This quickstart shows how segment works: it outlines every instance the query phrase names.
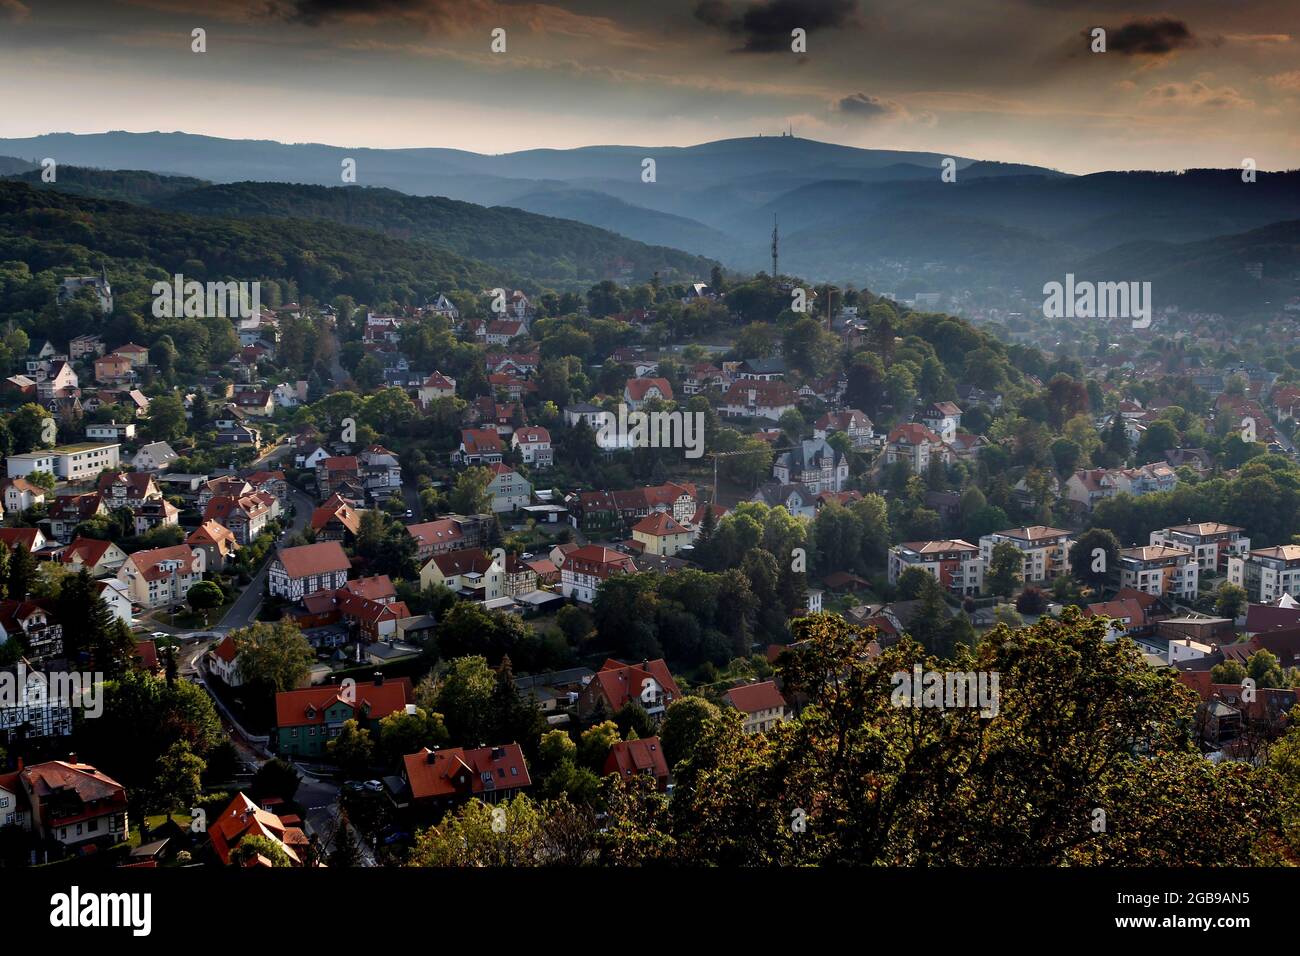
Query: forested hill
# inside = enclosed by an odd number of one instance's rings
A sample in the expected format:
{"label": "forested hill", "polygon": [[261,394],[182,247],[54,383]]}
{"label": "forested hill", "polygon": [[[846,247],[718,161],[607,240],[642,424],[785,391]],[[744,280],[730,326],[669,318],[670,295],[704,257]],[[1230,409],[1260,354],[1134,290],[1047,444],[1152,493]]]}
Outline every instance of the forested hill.
{"label": "forested hill", "polygon": [[56,166],[54,183],[43,183],[41,169],[29,169],[11,170],[8,164],[23,161],[0,157],[0,171],[8,178],[33,185],[95,198],[112,199],[145,204],[153,203],[162,198],[207,185],[207,181],[191,177],[166,175],[143,170],[110,170],[64,165]]}
{"label": "forested hill", "polygon": [[651,246],[578,221],[555,218],[508,207],[486,207],[442,197],[409,195],[388,189],[351,186],[332,187],[263,182],[245,182],[203,187],[172,195],[159,201],[159,207],[196,214],[237,218],[260,217],[319,219],[377,231],[396,238],[426,240],[455,253],[499,266],[513,273],[558,288],[586,285],[608,278],[647,282],[657,270],[665,281],[707,280],[713,264],[709,259],[661,246]]}
{"label": "forested hill", "polygon": [[[194,216],[108,200],[84,197],[10,181],[0,181],[0,261],[24,262],[33,275],[52,270],[92,273],[105,264],[114,278],[115,292],[128,308],[146,312],[151,283],[179,272],[200,281],[229,279],[293,281],[300,293],[325,302],[338,295],[349,295],[361,302],[427,301],[439,292],[513,286],[510,271],[478,262],[426,243],[404,240],[353,227],[291,219],[232,219]],[[0,312],[42,308],[50,298],[50,289],[5,287],[0,293]]]}

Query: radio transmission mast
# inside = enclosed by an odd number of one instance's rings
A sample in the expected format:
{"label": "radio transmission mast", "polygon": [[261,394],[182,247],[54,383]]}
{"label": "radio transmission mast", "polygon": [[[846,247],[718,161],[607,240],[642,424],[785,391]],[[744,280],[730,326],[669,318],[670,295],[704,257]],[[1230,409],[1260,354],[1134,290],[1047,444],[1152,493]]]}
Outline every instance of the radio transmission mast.
{"label": "radio transmission mast", "polygon": [[779,276],[778,265],[778,258],[779,236],[776,217],[774,214],[774,223],[771,240],[772,274],[773,281],[777,280]]}

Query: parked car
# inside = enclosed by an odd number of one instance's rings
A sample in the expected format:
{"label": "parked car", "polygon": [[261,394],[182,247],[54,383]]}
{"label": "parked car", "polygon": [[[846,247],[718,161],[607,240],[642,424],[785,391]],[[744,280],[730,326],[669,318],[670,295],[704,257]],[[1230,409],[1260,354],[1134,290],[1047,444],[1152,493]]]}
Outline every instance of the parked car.
{"label": "parked car", "polygon": [[372,779],[365,782],[363,786],[365,790],[376,793],[383,792],[384,787],[381,781]]}

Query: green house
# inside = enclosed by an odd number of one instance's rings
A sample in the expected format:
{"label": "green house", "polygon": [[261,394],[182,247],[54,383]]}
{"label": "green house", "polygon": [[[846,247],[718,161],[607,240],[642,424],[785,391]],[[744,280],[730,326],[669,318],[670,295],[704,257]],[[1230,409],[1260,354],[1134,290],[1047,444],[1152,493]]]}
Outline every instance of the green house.
{"label": "green house", "polygon": [[408,678],[386,681],[380,673],[371,682],[363,683],[347,680],[340,684],[284,692],[276,694],[276,725],[273,739],[280,756],[319,757],[325,755],[327,742],[338,736],[345,721],[355,719],[364,728],[375,730],[380,720],[392,713],[403,710],[411,701],[411,686]]}

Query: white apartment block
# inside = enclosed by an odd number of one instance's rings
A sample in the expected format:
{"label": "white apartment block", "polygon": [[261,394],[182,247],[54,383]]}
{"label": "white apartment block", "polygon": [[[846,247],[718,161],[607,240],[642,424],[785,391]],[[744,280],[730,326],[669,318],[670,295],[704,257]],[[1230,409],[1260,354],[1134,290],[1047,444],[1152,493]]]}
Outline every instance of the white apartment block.
{"label": "white apartment block", "polygon": [[62,446],[9,456],[7,460],[7,473],[9,478],[26,477],[37,471],[48,472],[60,480],[72,482],[93,479],[103,470],[117,468],[120,460],[119,453],[120,445],[116,443],[88,443]]}
{"label": "white apartment block", "polygon": [[1229,559],[1233,557],[1243,557],[1250,552],[1250,538],[1245,535],[1242,528],[1217,522],[1202,522],[1155,530],[1150,535],[1149,544],[1188,550],[1193,553],[1201,575],[1211,577],[1226,573]]}
{"label": "white apartment block", "polygon": [[960,539],[900,543],[889,550],[888,579],[891,584],[896,584],[903,571],[910,567],[918,567],[930,574],[945,588],[959,595],[978,595],[983,587],[985,563],[979,546]]}
{"label": "white apartment block", "polygon": [[1050,581],[1068,569],[1068,556],[1074,540],[1069,531],[1044,526],[1027,526],[1003,531],[983,536],[980,540],[980,553],[986,569],[991,561],[994,548],[1000,543],[1009,542],[1023,553],[1022,578],[1026,584],[1036,584]]}
{"label": "white apartment block", "polygon": [[1300,545],[1283,545],[1250,551],[1246,556],[1235,556],[1228,559],[1228,581],[1245,589],[1252,603],[1272,603],[1285,593],[1294,596],[1300,593]]}

